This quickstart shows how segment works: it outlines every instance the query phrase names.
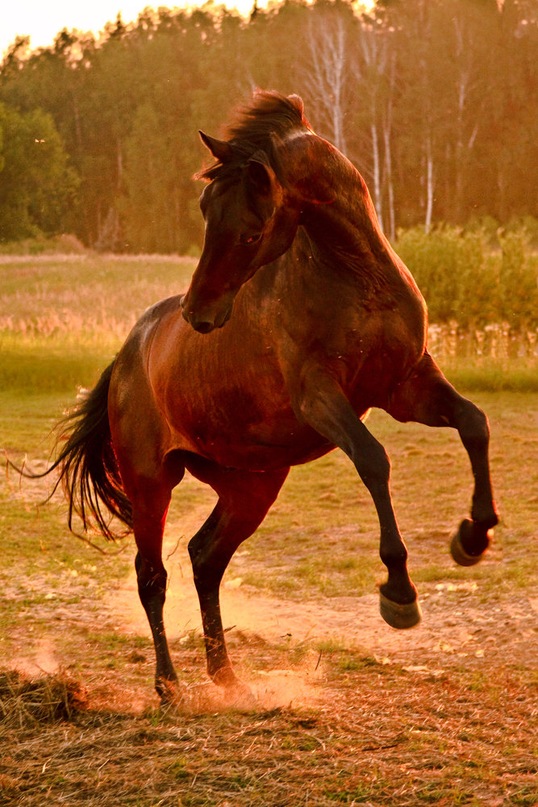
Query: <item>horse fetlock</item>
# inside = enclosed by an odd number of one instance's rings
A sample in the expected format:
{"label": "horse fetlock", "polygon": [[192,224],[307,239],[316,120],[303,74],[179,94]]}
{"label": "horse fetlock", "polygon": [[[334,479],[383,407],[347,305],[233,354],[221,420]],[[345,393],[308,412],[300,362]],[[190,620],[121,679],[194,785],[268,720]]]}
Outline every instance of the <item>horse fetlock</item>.
{"label": "horse fetlock", "polygon": [[208,673],[210,677],[217,686],[227,689],[232,689],[239,688],[243,686],[241,682],[237,677],[229,661],[225,664],[217,666],[214,663],[208,662]]}
{"label": "horse fetlock", "polygon": [[179,685],[177,677],[178,676],[168,677],[157,675],[155,681],[155,689],[162,705],[171,704],[178,701],[179,697]]}
{"label": "horse fetlock", "polygon": [[491,510],[491,508],[486,508],[480,511],[478,507],[473,506],[471,516],[475,531],[487,533],[495,527],[499,522],[499,517],[495,510]]}

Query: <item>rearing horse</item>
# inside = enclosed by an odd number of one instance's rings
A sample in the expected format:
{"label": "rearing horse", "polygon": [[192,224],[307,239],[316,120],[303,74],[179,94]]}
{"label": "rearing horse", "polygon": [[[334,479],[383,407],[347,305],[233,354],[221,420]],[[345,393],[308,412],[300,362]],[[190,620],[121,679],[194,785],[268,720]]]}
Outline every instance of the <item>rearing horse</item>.
{"label": "rearing horse", "polygon": [[172,490],[187,470],[216,491],[219,502],[188,546],[201,608],[209,674],[218,685],[239,687],[227,654],[219,605],[219,583],[234,552],[259,526],[278,494],[291,465],[306,463],[338,447],[348,455],[373,499],[380,522],[380,555],[389,575],[380,589],[380,614],[394,628],[410,628],[420,620],[417,593],[407,571],[407,551],[398,528],[389,493],[389,458],[362,421],[370,407],[381,407],[398,420],[457,428],[475,475],[470,519],[463,520],[451,544],[452,557],[462,565],[476,564],[489,544],[490,530],[498,521],[492,495],[488,459],[489,430],[485,414],[449,384],[426,350],[427,318],[425,303],[413,279],[380,230],[367,188],[358,171],[334,146],[314,133],[304,116],[301,98],[260,91],[229,127],[224,141],[200,135],[217,162],[200,176],[208,182],[200,200],[206,226],[204,249],[187,294],[162,301],[142,315],[112,365],[73,415],[70,436],[56,462],[70,498],[70,513],[79,512],[86,527],[94,519],[108,537],[113,534],[102,504],[134,531],[139,594],[151,627],[156,651],[156,689],[163,699],[173,697],[176,675],[166,640],[163,617],[167,575],[161,559],[163,532]]}

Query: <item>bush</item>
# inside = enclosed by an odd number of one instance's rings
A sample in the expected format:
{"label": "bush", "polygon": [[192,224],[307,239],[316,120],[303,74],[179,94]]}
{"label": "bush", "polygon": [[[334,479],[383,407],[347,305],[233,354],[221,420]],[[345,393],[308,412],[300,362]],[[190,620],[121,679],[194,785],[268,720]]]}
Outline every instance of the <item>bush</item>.
{"label": "bush", "polygon": [[503,321],[508,321],[513,328],[524,329],[538,326],[538,281],[537,260],[531,258],[530,236],[525,228],[513,231],[499,231],[499,240],[502,252],[500,272],[500,297],[499,312]]}
{"label": "bush", "polygon": [[508,322],[514,331],[538,327],[538,258],[532,254],[530,238],[526,230],[498,231],[496,248],[491,247],[491,233],[479,227],[466,232],[454,227],[442,226],[426,234],[419,227],[399,232],[396,249],[413,274],[428,304],[431,323],[447,323],[454,319],[461,328],[482,327],[490,323]]}

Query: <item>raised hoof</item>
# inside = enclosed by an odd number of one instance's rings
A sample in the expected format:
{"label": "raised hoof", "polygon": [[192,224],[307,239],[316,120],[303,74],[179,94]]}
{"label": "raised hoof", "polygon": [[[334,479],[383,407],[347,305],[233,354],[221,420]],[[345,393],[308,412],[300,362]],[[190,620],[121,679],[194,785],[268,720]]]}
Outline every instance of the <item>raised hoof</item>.
{"label": "raised hoof", "polygon": [[421,610],[417,599],[409,604],[399,604],[389,599],[380,591],[380,613],[386,623],[395,628],[400,629],[408,629],[413,627],[419,623],[421,619]]}
{"label": "raised hoof", "polygon": [[[474,525],[470,519],[464,519],[461,524],[459,529],[454,535],[451,541],[450,548],[450,552],[453,559],[458,565],[465,567],[469,567],[477,564],[481,559],[487,547],[477,554],[469,554],[464,548],[462,542],[462,533],[472,531]],[[488,545],[491,538],[491,531],[487,532]]]}

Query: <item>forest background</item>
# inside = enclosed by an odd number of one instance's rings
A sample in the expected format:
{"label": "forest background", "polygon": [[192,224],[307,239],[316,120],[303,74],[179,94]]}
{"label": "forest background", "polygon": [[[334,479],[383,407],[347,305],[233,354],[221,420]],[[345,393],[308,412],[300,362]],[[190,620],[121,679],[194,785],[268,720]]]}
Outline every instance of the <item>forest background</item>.
{"label": "forest background", "polygon": [[231,108],[258,86],[302,94],[311,125],[347,154],[367,180],[383,229],[410,265],[429,302],[433,321],[448,322],[455,316],[463,326],[505,321],[535,335],[538,324],[538,264],[531,254],[538,237],[538,0],[382,0],[367,14],[347,0],[287,0],[262,10],[255,7],[249,18],[213,5],[191,10],[146,9],[135,23],[111,22],[99,37],[66,30],[59,32],[52,47],[30,51],[27,38],[15,39],[0,67],[0,250],[12,251],[23,240],[71,233],[88,248],[104,252],[197,254],[203,238],[203,222],[198,207],[199,184],[191,179],[207,157],[196,133],[199,128],[217,135]]}

